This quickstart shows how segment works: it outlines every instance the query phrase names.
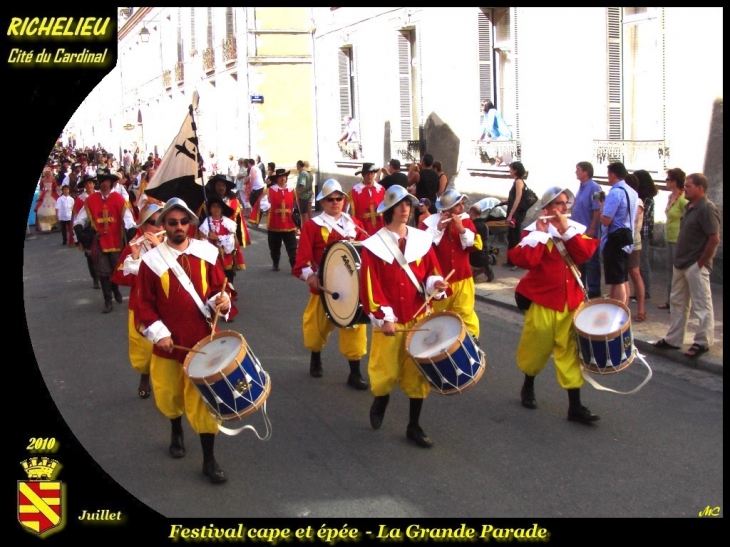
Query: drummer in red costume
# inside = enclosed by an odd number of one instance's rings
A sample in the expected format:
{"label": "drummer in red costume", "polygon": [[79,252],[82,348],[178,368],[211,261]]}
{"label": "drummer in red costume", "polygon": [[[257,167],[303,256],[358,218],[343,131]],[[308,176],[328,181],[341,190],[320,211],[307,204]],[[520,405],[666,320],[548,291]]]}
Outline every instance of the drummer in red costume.
{"label": "drummer in red costume", "polygon": [[[293,275],[305,281],[309,287],[310,297],[302,319],[303,326],[304,344],[311,352],[310,363],[310,374],[314,377],[322,377],[321,352],[335,326],[326,316],[319,289],[318,272],[326,246],[336,241],[363,240],[367,237],[361,223],[342,211],[346,196],[339,182],[333,179],[328,179],[315,199],[322,204],[323,212],[303,224],[296,256],[296,261],[292,271]],[[366,325],[360,324],[349,328],[339,329],[339,352],[347,358],[350,368],[347,384],[356,389],[365,390],[368,386],[362,377],[360,369],[360,361],[367,351],[367,338]]]}
{"label": "drummer in red costume", "polygon": [[138,311],[143,335],[154,344],[150,370],[153,392],[158,409],[171,420],[172,432],[169,454],[177,459],[186,455],[181,419],[184,411],[194,431],[200,435],[203,452],[203,473],[214,483],[225,482],[226,476],[214,458],[214,441],[219,425],[196,387],[185,374],[182,366],[188,352],[185,348],[191,348],[211,334],[211,322],[216,311],[225,319],[231,306],[229,294],[221,292],[226,279],[215,247],[204,241],[189,238],[187,234],[188,224],[197,225],[198,219],[181,199],[171,198],[164,206],[156,222],[156,226],[165,226],[166,241],[143,255],[138,274],[139,300]]}
{"label": "drummer in red costume", "polygon": [[363,181],[355,185],[351,190],[348,195],[350,206],[349,212],[351,216],[361,221],[366,231],[371,235],[383,227],[383,220],[377,211],[384,198],[386,189],[381,185],[375,181],[375,174],[380,170],[372,163],[364,163],[361,171],[356,172],[355,175],[362,174]]}
{"label": "drummer in red costume", "polygon": [[102,313],[108,313],[112,311],[112,293],[118,303],[122,304],[123,298],[118,286],[112,282],[110,278],[116,268],[120,253],[125,243],[125,234],[127,240],[131,240],[136,232],[136,223],[129,205],[119,193],[110,191],[118,179],[116,175],[101,172],[97,177],[100,191],[91,195],[85,200],[83,209],[79,211],[74,222],[74,231],[78,240],[83,238],[82,232],[85,227],[90,224],[95,233],[92,251],[96,273],[100,281],[105,303]]}
{"label": "drummer in red costume", "polygon": [[584,293],[558,248],[562,244],[576,266],[590,259],[600,242],[585,235],[586,227],[567,218],[567,211],[574,201],[574,194],[569,190],[556,186],[548,189],[534,208],[546,219],[540,218],[525,229],[521,243],[508,251],[508,258],[513,264],[529,270],[516,286],[516,292],[532,301],[526,312],[522,336],[517,349],[517,367],[526,374],[521,393],[522,405],[531,409],[537,408],[534,390],[534,378],[545,366],[552,352],[558,381],[569,394],[568,420],[589,424],[600,419],[580,402],[580,387],[584,384],[573,322],[574,312],[584,300]]}
{"label": "drummer in red costume", "polygon": [[[406,431],[407,438],[421,447],[428,448],[433,444],[419,424],[423,401],[430,391],[429,384],[406,351],[406,334],[401,330],[414,327],[418,320],[427,314],[426,308],[416,315],[428,296],[433,294],[435,300],[447,296],[448,283],[442,277],[430,236],[426,232],[406,225],[418,200],[400,185],[389,187],[377,211],[383,215],[384,227],[363,242],[360,282],[360,298],[365,312],[380,331],[373,331],[368,370],[372,391],[375,398],[370,410],[370,423],[375,430],[381,427],[390,393],[397,383],[410,400],[409,421]],[[413,274],[413,281],[399,258],[404,261]]]}
{"label": "drummer in red costume", "polygon": [[272,270],[279,271],[279,265],[281,254],[281,247],[283,242],[287,253],[291,267],[294,267],[297,249],[296,226],[292,218],[295,200],[294,192],[288,188],[286,184],[290,171],[283,169],[276,169],[275,173],[268,177],[274,184],[264,190],[270,203],[267,228],[268,243],[273,265]]}
{"label": "drummer in red costume", "polygon": [[142,256],[161,242],[164,236],[164,231],[154,225],[160,213],[161,207],[155,203],[149,203],[141,210],[136,236],[122,251],[117,267],[111,279],[116,284],[131,287],[128,302],[128,345],[130,362],[135,370],[140,373],[140,380],[138,390],[138,396],[144,399],[149,397],[151,393],[150,379],[150,365],[152,354],[153,344],[142,335],[137,328],[139,312],[137,310],[139,288],[135,286]]}
{"label": "drummer in red costume", "polygon": [[475,289],[474,280],[469,260],[470,253],[482,249],[483,243],[473,223],[465,211],[465,203],[469,198],[450,188],[436,202],[437,213],[429,216],[424,221],[428,232],[432,237],[441,270],[445,273],[455,271],[449,280],[452,293],[450,297],[434,302],[434,310],[438,312],[448,310],[458,314],[462,318],[469,333],[478,341],[480,330],[480,324],[474,308],[475,302]]}

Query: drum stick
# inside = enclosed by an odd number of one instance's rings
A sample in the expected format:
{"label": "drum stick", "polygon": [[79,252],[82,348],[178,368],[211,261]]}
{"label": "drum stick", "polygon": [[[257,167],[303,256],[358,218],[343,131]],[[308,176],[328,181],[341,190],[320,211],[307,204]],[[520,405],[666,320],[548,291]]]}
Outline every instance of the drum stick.
{"label": "drum stick", "polygon": [[[144,235],[141,236],[133,240],[128,244],[132,245],[138,245],[144,242],[146,240],[145,239]],[[166,233],[165,230],[163,230],[154,234],[152,234],[156,237],[157,237]]]}
{"label": "drum stick", "polygon": [[335,301],[339,298],[339,293],[337,292],[332,291],[325,288],[321,285],[318,285],[318,289],[323,292],[332,296]]}
{"label": "drum stick", "polygon": [[[220,313],[220,309],[219,307],[216,311],[213,322],[212,326],[212,330],[209,341],[212,341],[215,332],[217,321]],[[228,278],[226,278],[224,282],[221,290],[221,294],[225,294],[226,285],[227,287]]]}
{"label": "drum stick", "polygon": [[[419,308],[415,314],[414,314],[413,318],[414,320],[429,303],[433,298],[437,291],[434,291],[426,300],[423,305]],[[444,279],[444,281],[448,281],[449,278],[455,273],[455,269],[452,269],[449,273]]]}
{"label": "drum stick", "polygon": [[206,355],[206,353],[201,351],[186,347],[177,345],[172,345],[173,348],[176,349],[184,350],[189,352],[198,353],[204,355]]}

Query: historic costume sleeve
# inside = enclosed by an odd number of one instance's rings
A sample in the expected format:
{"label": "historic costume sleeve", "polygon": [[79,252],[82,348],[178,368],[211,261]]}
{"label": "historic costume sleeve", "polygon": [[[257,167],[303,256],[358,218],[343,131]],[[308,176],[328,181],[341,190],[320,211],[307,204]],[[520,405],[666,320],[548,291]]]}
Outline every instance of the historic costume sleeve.
{"label": "historic costume sleeve", "polygon": [[519,244],[508,250],[508,259],[515,265],[528,270],[536,268],[542,260],[543,254],[547,249],[546,245],[551,236],[548,233],[535,230],[533,231],[523,231],[523,237]]}
{"label": "historic costume sleeve", "polygon": [[460,235],[460,240],[464,250],[470,249],[470,252],[481,250],[483,245],[481,239],[476,232],[477,232],[476,227],[471,220],[467,218],[462,221],[465,229],[465,233]]}
{"label": "historic costume sleeve", "polygon": [[450,288],[446,291],[441,290],[437,291],[435,287],[435,283],[444,279],[440,271],[438,263],[438,259],[432,246],[423,258],[425,262],[426,272],[429,272],[428,277],[426,279],[426,292],[430,295],[434,295],[432,299],[439,300],[451,294]]}
{"label": "historic costume sleeve", "polygon": [[387,302],[383,291],[380,284],[381,280],[378,275],[377,266],[380,259],[369,251],[367,248],[362,248],[362,260],[360,282],[360,296],[364,311],[369,317],[373,325],[377,327],[382,327],[385,322],[397,322],[393,309]]}
{"label": "historic costume sleeve", "polygon": [[83,228],[89,224],[88,214],[86,209],[83,205],[77,213],[74,222],[74,226],[79,225]]}
{"label": "historic costume sleeve", "polygon": [[593,238],[589,237],[584,234],[579,234],[574,228],[570,227],[561,237],[565,243],[566,248],[573,260],[577,264],[582,264],[586,262],[592,257],[600,243],[600,239]]}
{"label": "historic costume sleeve", "polygon": [[141,262],[141,257],[135,260],[131,255],[131,247],[128,243],[121,253],[114,272],[111,277],[111,282],[118,285],[133,286],[135,282],[135,278],[139,270],[139,266]]}
{"label": "historic costume sleeve", "polygon": [[318,266],[315,262],[314,257],[314,238],[319,237],[320,226],[311,220],[304,224],[300,234],[299,243],[297,249],[294,267],[292,269],[292,274],[296,277],[305,281],[310,275],[314,274]]}
{"label": "historic costume sleeve", "polygon": [[147,264],[140,264],[137,283],[139,290],[138,308],[137,310],[139,323],[145,327],[141,332],[143,336],[154,344],[167,337],[171,337],[171,332],[162,321],[158,313],[155,305],[156,301],[156,287],[159,282],[159,278],[157,274],[151,270]]}

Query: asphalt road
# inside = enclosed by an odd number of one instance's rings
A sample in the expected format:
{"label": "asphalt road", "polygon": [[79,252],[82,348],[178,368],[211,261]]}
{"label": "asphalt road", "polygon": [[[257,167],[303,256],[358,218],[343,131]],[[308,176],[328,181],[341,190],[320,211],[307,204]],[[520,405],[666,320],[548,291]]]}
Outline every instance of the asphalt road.
{"label": "asphalt road", "polygon": [[[271,272],[265,233],[252,232],[253,244],[244,251],[248,268],[235,279],[241,313],[228,327],[241,333],[270,375],[272,390],[265,407],[273,429],[270,441],[260,441],[249,430],[233,437],[217,435],[216,457],[230,479],[224,485],[211,485],[201,472],[202,453],[195,435],[184,419],[188,455],[179,461],[168,457],[169,423],[156,409],[153,398],[142,400],[137,396],[137,375],[127,360],[126,300],[109,315],[101,315],[102,295],[92,287],[81,251],[61,247],[60,234],[41,235],[25,241],[23,291],[28,331],[40,374],[28,374],[22,394],[40,405],[45,385],[63,420],[100,469],[77,470],[69,453],[65,464],[76,477],[85,472],[92,492],[85,505],[75,500],[73,508],[134,510],[132,498],[105,497],[95,486],[113,487],[112,479],[142,503],[165,517],[240,518],[288,517],[337,518],[406,518],[693,517],[706,507],[723,507],[723,378],[650,357],[653,379],[635,395],[623,396],[583,387],[583,402],[603,419],[592,427],[566,421],[567,395],[557,384],[551,362],[536,380],[538,410],[522,409],[518,398],[522,377],[513,360],[523,320],[517,312],[478,303],[487,368],[478,385],[458,396],[431,394],[425,401],[421,424],[436,444],[428,451],[407,442],[408,398],[395,389],[381,430],[373,431],[367,418],[372,395],[346,387],[347,361],[338,353],[336,330],[323,354],[324,377],[316,380],[308,375],[309,354],[302,344],[301,315],[309,296],[305,284],[285,271]],[[614,389],[627,390],[639,384],[647,372],[634,363],[627,370],[599,381]],[[62,425],[51,414],[28,425],[28,435],[58,435]],[[264,428],[261,410],[245,420],[262,432]]]}

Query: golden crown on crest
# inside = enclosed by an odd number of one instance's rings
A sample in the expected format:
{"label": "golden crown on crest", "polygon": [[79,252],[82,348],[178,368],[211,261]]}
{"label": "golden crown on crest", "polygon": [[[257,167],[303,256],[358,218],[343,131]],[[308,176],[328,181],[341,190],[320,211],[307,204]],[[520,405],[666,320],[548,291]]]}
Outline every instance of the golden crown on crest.
{"label": "golden crown on crest", "polygon": [[52,477],[59,463],[58,461],[45,457],[40,458],[36,457],[32,457],[21,462],[23,468],[30,480],[50,480]]}

